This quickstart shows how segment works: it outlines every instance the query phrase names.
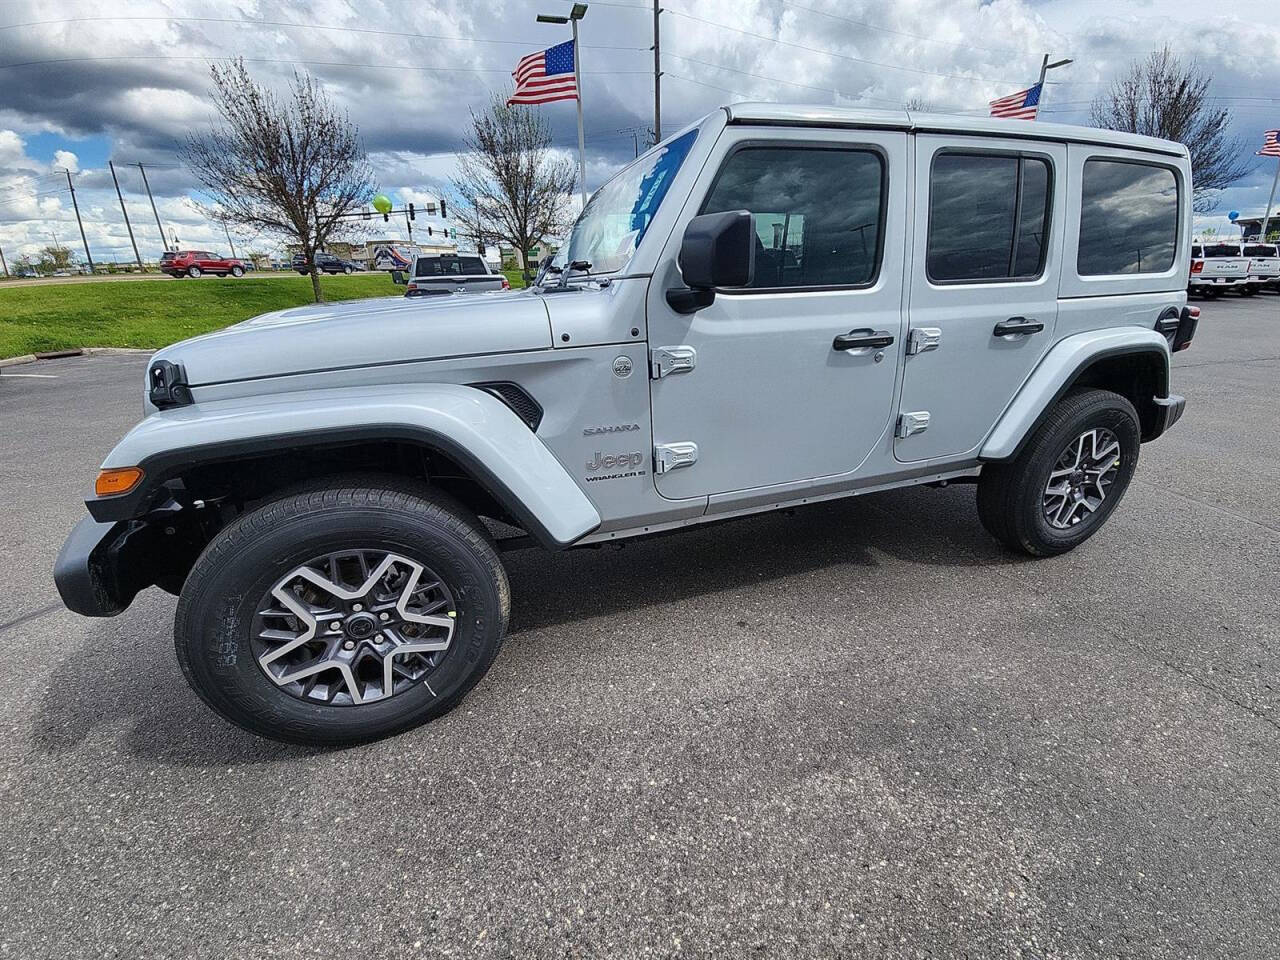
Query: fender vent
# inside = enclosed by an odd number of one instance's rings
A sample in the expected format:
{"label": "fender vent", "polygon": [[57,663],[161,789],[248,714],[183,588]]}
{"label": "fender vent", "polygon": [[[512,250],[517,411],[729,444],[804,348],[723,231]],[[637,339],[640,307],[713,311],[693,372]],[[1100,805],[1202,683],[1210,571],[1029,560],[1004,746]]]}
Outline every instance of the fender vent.
{"label": "fender vent", "polygon": [[504,381],[499,382],[474,383],[469,386],[485,391],[500,400],[512,410],[531,430],[536,432],[543,416],[543,411],[539,404],[518,384]]}

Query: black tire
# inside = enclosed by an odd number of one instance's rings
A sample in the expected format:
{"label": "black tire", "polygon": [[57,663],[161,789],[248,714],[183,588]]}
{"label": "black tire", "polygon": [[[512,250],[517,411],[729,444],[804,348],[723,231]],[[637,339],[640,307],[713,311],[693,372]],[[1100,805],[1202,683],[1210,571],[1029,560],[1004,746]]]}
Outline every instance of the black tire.
{"label": "black tire", "polygon": [[244,271],[242,267],[237,266],[231,268],[230,272],[232,276],[238,278],[244,275]]}
{"label": "black tire", "polygon": [[353,267],[347,266],[343,268],[343,274],[349,275],[353,273]]}
{"label": "black tire", "polygon": [[[271,739],[320,746],[342,746],[384,738],[439,717],[457,705],[485,674],[499,652],[506,631],[510,601],[507,577],[484,526],[462,506],[427,486],[391,477],[360,477],[351,486],[340,480],[329,486],[287,494],[239,517],[216,535],[197,560],[183,587],[175,617],[175,647],[185,677],[199,696],[220,715],[247,730]],[[358,704],[336,705],[299,698],[271,679],[254,655],[252,626],[259,602],[293,569],[317,556],[354,549],[387,550],[424,564],[451,592],[457,614],[448,649],[426,677],[384,699]]]}
{"label": "black tire", "polygon": [[299,270],[297,271],[300,276],[307,276],[308,272],[309,271],[303,270]]}
{"label": "black tire", "polygon": [[[977,503],[980,520],[990,534],[1011,549],[1035,556],[1051,556],[1070,551],[1096,532],[1120,502],[1136,468],[1141,442],[1140,419],[1131,402],[1123,396],[1101,389],[1083,389],[1069,394],[1056,404],[1012,461],[985,465],[978,481]],[[1053,526],[1045,512],[1046,486],[1060,456],[1077,437],[1096,427],[1110,431],[1120,445],[1119,464],[1100,505],[1075,524],[1064,529]]]}

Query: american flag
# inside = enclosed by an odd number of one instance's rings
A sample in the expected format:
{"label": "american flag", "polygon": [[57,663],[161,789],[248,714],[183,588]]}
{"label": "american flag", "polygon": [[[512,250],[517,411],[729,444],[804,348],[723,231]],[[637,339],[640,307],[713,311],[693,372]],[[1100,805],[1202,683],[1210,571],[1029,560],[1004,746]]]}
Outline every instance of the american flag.
{"label": "american flag", "polygon": [[1256,153],[1260,156],[1267,156],[1280,157],[1280,129],[1274,129],[1265,132],[1264,137],[1264,144],[1262,150]]}
{"label": "american flag", "polygon": [[1037,84],[1029,88],[996,100],[990,101],[990,116],[995,117],[1031,120],[1036,120],[1042,84]]}
{"label": "american flag", "polygon": [[507,100],[507,104],[534,104],[577,99],[578,94],[575,76],[575,57],[574,40],[569,40],[539,52],[525,56],[518,63],[513,75],[516,84],[513,95]]}

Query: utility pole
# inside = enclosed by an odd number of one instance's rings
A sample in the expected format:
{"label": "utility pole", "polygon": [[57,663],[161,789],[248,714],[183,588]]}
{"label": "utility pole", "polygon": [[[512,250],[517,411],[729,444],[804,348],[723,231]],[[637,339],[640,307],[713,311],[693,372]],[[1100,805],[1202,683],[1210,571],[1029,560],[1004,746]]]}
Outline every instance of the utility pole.
{"label": "utility pole", "polygon": [[1045,91],[1044,86],[1048,70],[1065,66],[1073,63],[1073,59],[1065,59],[1050,63],[1050,54],[1046,53],[1043,56],[1041,69],[1038,82],[1039,91],[1037,105],[1037,117],[1043,109],[1045,97]]}
{"label": "utility pole", "polygon": [[662,10],[659,4],[660,0],[654,0],[653,27],[654,77],[654,127],[655,143],[660,142],[662,138],[661,127],[661,78],[662,74],[660,56],[660,15]]}
{"label": "utility pole", "polygon": [[6,278],[10,276],[4,257],[2,249],[0,249],[0,268],[2,268]]}
{"label": "utility pole", "polygon": [[163,250],[166,252],[170,249],[164,233],[161,223],[149,185],[143,164],[140,161],[137,165],[141,173],[142,178],[156,222],[157,227],[161,237]]}
{"label": "utility pole", "polygon": [[1276,162],[1277,164],[1276,173],[1274,177],[1265,214],[1260,227],[1258,242],[1263,243],[1267,243],[1268,229],[1271,218],[1272,209],[1278,183],[1280,183],[1280,157],[1277,157]]}
{"label": "utility pole", "polygon": [[227,238],[231,253],[232,259],[238,259],[236,253],[233,242],[230,235],[228,226],[226,220],[223,221],[224,228],[224,232]]}
{"label": "utility pole", "polygon": [[80,216],[71,174],[69,168],[64,168],[68,183],[72,201],[82,240],[91,276],[95,271],[95,269]]}
{"label": "utility pole", "polygon": [[117,194],[121,207],[124,220],[132,245],[139,271],[142,272],[144,268],[136,243],[118,181],[113,161],[109,160],[109,167]]}

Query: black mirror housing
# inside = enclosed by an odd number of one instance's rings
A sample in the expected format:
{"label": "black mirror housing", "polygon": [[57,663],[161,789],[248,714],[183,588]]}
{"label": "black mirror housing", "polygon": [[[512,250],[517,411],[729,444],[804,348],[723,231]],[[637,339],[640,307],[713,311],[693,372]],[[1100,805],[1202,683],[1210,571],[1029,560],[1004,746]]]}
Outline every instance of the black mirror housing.
{"label": "black mirror housing", "polygon": [[391,277],[394,283],[398,285],[405,285],[407,282],[403,272],[399,270],[391,271]]}
{"label": "black mirror housing", "polygon": [[754,275],[756,239],[752,217],[746,209],[698,216],[691,220],[685,230],[679,257],[679,266],[687,287],[667,291],[667,301],[677,312],[692,313],[713,303],[715,288],[749,286]]}

